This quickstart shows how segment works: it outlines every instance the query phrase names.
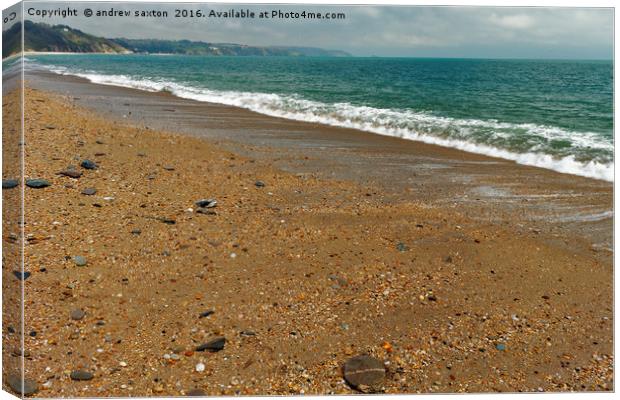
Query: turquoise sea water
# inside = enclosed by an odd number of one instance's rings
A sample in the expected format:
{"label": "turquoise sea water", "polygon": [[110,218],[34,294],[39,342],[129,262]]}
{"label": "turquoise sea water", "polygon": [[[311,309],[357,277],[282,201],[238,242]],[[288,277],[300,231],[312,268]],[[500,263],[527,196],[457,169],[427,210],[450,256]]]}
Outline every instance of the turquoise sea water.
{"label": "turquoise sea water", "polygon": [[381,134],[402,137],[514,160],[521,163],[613,181],[613,61],[489,60],[457,59],[363,58],[230,57],[128,55],[81,55],[28,55],[26,62],[29,66],[42,66],[59,73],[78,75],[97,83],[132,87],[151,91],[168,90],[177,96],[244,107],[261,113],[289,118],[357,128]]}

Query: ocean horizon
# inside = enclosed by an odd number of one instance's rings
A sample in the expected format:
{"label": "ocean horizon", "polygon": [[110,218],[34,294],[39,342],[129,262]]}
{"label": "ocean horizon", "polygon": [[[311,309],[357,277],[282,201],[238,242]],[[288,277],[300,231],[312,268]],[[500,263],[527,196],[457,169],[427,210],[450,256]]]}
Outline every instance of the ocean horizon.
{"label": "ocean horizon", "polygon": [[270,116],[351,128],[512,160],[518,163],[613,182],[613,60],[574,60],[371,57],[227,57],[168,55],[164,57],[136,54],[119,55],[93,54],[28,54],[25,58],[27,70],[40,69],[85,78],[94,83],[127,87],[154,92],[165,91],[182,98],[241,107]]}

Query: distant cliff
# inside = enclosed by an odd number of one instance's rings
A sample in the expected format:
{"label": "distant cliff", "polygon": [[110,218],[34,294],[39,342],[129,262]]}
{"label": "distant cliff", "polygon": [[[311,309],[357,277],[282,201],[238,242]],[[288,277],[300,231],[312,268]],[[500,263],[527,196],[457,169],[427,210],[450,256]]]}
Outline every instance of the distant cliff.
{"label": "distant cliff", "polygon": [[[211,43],[185,40],[135,39],[116,38],[112,39],[97,37],[69,27],[64,25],[50,25],[42,23],[35,23],[27,20],[24,24],[24,50],[36,52],[67,52],[90,53],[129,53],[168,54],[248,56],[314,56],[345,57],[351,55],[345,52],[337,50],[326,50],[318,48],[302,47],[265,46],[251,46],[227,43]],[[3,58],[16,53],[20,52],[21,23],[16,23],[9,29],[3,32]]]}
{"label": "distant cliff", "polygon": [[[25,29],[24,34],[24,51],[53,52],[74,52],[87,53],[91,52],[106,53],[128,53],[127,49],[111,40],[90,35],[63,25],[57,25],[53,26],[25,21],[24,25]],[[21,23],[16,23],[8,30],[3,32],[3,58],[20,51]]]}

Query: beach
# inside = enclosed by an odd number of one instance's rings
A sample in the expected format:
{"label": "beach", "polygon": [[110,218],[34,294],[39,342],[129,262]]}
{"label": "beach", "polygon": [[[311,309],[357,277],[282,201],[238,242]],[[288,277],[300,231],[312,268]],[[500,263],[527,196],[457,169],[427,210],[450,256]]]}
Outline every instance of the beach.
{"label": "beach", "polygon": [[[43,73],[27,75],[25,99],[25,178],[42,178],[52,185],[41,189],[25,188],[25,269],[32,273],[25,281],[25,377],[36,382],[41,397],[168,396],[195,394],[346,394],[369,390],[351,387],[343,378],[343,364],[352,357],[368,353],[385,364],[385,375],[372,393],[613,391],[613,344],[612,183],[557,172],[449,148],[349,129],[270,117],[239,108],[178,98],[171,95],[95,84],[79,78]],[[226,344],[216,352],[200,351],[201,345],[223,337]],[[5,97],[3,107],[15,107],[20,95],[15,90]],[[4,267],[4,284],[16,280]],[[94,162],[95,169],[79,167],[85,159]],[[67,170],[81,172],[78,178],[67,176]],[[17,333],[7,333],[5,341],[15,340]]]}

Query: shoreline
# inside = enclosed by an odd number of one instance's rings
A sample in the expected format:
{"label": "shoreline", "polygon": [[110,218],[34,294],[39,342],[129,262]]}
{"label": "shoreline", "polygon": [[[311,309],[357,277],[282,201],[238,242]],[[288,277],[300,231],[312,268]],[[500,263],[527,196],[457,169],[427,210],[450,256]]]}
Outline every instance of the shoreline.
{"label": "shoreline", "polygon": [[[314,156],[302,165],[296,161],[274,160],[282,168],[303,168],[319,174],[360,182],[375,181],[398,197],[459,205],[470,215],[487,215],[484,219],[501,221],[507,218],[501,214],[516,212],[523,215],[526,228],[538,232],[540,221],[553,222],[554,230],[564,231],[565,240],[574,235],[586,239],[597,249],[612,251],[613,213],[613,183],[581,176],[570,175],[539,167],[519,164],[513,161],[431,144],[349,128],[339,127],[264,115],[243,108],[182,98],[166,92],[152,92],[110,85],[95,84],[84,78],[37,71],[26,76],[35,86],[63,93],[79,104],[108,116],[155,129],[172,130],[192,135],[225,141],[231,150],[246,152],[255,157],[261,157],[261,146],[281,148],[297,153],[291,160],[310,150]],[[493,211],[483,210],[474,202],[482,202],[484,208],[491,206]],[[108,96],[123,99],[116,104],[109,101]],[[268,149],[263,157],[273,157]],[[252,128],[258,131],[248,135]]]}
{"label": "shoreline", "polygon": [[[27,81],[26,106],[27,123],[26,176],[47,178],[53,186],[39,190],[26,188],[27,237],[39,238],[26,244],[26,269],[33,274],[25,282],[26,332],[37,331],[36,335],[26,335],[26,377],[37,382],[44,397],[184,395],[197,388],[207,395],[356,393],[342,379],[342,363],[352,356],[367,353],[389,364],[381,393],[613,390],[613,270],[610,258],[559,234],[546,218],[535,233],[521,223],[521,200],[509,206],[506,197],[522,196],[535,204],[542,190],[564,190],[571,214],[589,201],[584,188],[599,189],[602,204],[609,188],[586,178],[565,182],[556,175],[483,157],[417,145],[361,132],[267,118],[240,109],[182,101],[166,94],[150,95],[61,79],[47,80]],[[76,180],[56,173],[87,157],[99,165]],[[227,339],[224,349],[213,354],[196,351],[198,345],[221,335]],[[217,198],[216,214],[198,213],[195,202],[201,198]],[[72,381],[69,374],[76,369],[92,372],[93,381]],[[518,176],[529,176],[528,188],[514,186]],[[86,312],[81,320],[70,319],[76,308]],[[78,254],[88,261],[83,267],[73,261]],[[84,188],[96,188],[95,195],[82,195]],[[4,283],[16,281],[5,269]],[[393,171],[409,171],[409,181]]]}
{"label": "shoreline", "polygon": [[[344,126],[341,121],[336,121],[324,116],[314,117],[309,119],[305,116],[301,117],[293,113],[282,113],[239,104],[232,100],[220,99],[217,103],[209,100],[197,99],[195,94],[174,93],[165,91],[178,98],[210,104],[217,104],[232,107],[237,107],[272,118],[279,118],[302,123],[320,124],[331,127],[346,129],[351,129],[383,136],[397,138],[465,152],[513,162],[516,164],[548,170],[564,174],[599,180],[613,184],[613,164],[602,164],[595,161],[584,162],[575,160],[573,156],[567,156],[557,159],[550,154],[528,153],[516,153],[510,150],[498,148],[485,144],[468,142],[463,140],[439,138],[435,136],[416,133],[413,137],[405,137],[380,127],[371,128],[353,123]],[[160,93],[161,91],[138,88],[125,82],[96,82],[91,79],[72,74],[57,74],[63,76],[80,79],[85,79],[92,84],[143,91],[149,93]],[[54,73],[49,70],[45,73]]]}

